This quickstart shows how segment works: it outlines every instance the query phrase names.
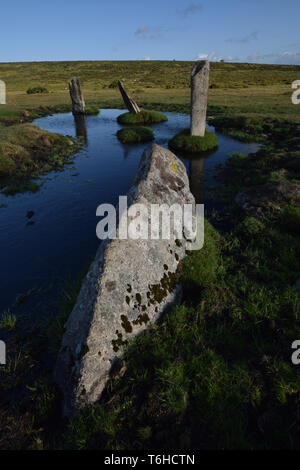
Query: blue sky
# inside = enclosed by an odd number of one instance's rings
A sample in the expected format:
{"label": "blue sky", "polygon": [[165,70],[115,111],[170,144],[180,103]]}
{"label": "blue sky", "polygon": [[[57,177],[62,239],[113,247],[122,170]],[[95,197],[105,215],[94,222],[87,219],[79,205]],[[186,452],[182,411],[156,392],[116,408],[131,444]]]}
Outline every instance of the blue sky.
{"label": "blue sky", "polygon": [[134,60],[138,59],[193,60],[206,57],[212,60],[221,60],[264,63],[300,64],[300,0],[204,0],[200,1],[180,0],[43,0],[10,0],[1,3],[0,52],[0,62],[54,60]]}

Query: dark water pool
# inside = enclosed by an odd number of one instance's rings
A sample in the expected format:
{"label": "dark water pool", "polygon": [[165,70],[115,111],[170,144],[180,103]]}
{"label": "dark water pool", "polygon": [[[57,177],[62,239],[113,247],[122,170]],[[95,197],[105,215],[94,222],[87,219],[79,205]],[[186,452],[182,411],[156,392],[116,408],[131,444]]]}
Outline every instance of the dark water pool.
{"label": "dark water pool", "polygon": [[[6,197],[0,193],[0,252],[1,280],[0,313],[8,307],[16,314],[25,313],[34,318],[46,314],[55,313],[60,296],[65,285],[77,276],[89,259],[93,257],[99,243],[95,231],[97,222],[96,213],[97,206],[102,203],[117,203],[119,195],[125,195],[132,184],[143,150],[147,144],[129,146],[121,144],[117,139],[115,133],[120,127],[115,119],[122,111],[115,109],[103,109],[98,116],[87,117],[86,122],[87,142],[82,152],[75,156],[73,165],[66,166],[63,172],[53,172],[41,178],[42,185],[40,191],[34,194],[22,194]],[[230,153],[238,151],[247,154],[257,149],[257,144],[244,144],[219,133],[219,149],[203,161],[191,161],[183,159],[191,176],[191,186],[196,195],[201,199],[202,189],[201,175],[204,171],[204,181],[210,184],[217,184],[214,180],[214,166],[224,161]],[[152,126],[155,133],[155,142],[166,147],[168,140],[181,129],[190,125],[188,115],[167,113],[169,120],[164,123]],[[66,113],[38,119],[33,122],[45,130],[76,136],[76,130],[72,113]],[[29,220],[26,216],[32,210],[34,214]]]}

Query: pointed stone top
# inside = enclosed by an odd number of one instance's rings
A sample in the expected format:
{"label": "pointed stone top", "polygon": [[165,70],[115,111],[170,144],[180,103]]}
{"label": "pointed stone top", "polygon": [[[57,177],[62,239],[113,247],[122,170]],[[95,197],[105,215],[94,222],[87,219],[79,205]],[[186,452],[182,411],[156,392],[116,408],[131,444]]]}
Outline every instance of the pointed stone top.
{"label": "pointed stone top", "polygon": [[200,60],[196,62],[194,67],[191,73],[191,76],[194,76],[205,67],[208,69],[209,69],[210,65],[208,64],[210,64],[208,60]]}

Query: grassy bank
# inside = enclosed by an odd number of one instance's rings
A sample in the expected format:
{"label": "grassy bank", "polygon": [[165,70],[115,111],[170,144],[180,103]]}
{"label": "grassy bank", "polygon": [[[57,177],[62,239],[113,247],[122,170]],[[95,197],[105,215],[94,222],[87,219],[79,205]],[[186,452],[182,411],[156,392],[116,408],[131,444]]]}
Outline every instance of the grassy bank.
{"label": "grassy bank", "polygon": [[32,124],[27,123],[25,124],[16,124],[4,128],[0,128],[0,187],[5,194],[11,195],[17,192],[29,191],[34,192],[39,188],[38,184],[31,181],[31,179],[52,170],[60,171],[65,163],[71,163],[70,156],[79,150],[80,146],[79,142],[71,137],[67,137],[41,130],[39,127]]}

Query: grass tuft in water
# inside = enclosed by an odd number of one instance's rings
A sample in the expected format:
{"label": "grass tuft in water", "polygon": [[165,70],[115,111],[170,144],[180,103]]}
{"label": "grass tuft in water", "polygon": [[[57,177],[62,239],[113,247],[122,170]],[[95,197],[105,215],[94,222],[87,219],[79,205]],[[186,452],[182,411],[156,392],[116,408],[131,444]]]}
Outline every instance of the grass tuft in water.
{"label": "grass tuft in water", "polygon": [[153,130],[147,127],[128,127],[118,131],[117,134],[118,139],[123,143],[129,144],[134,143],[145,142],[150,141],[154,139],[154,135]]}
{"label": "grass tuft in water", "polygon": [[124,125],[139,125],[152,124],[164,122],[168,120],[167,116],[157,111],[141,109],[140,113],[136,114],[128,112],[120,115],[117,119],[118,123]]}
{"label": "grass tuft in water", "polygon": [[190,129],[185,129],[173,137],[169,142],[169,146],[171,150],[180,152],[185,153],[195,154],[205,152],[209,150],[217,147],[218,143],[218,138],[215,134],[211,132],[206,129],[204,137],[190,135]]}

